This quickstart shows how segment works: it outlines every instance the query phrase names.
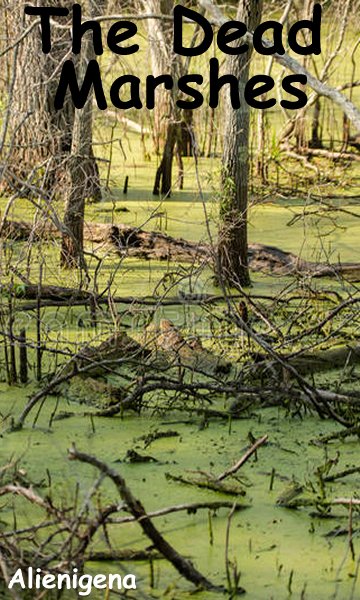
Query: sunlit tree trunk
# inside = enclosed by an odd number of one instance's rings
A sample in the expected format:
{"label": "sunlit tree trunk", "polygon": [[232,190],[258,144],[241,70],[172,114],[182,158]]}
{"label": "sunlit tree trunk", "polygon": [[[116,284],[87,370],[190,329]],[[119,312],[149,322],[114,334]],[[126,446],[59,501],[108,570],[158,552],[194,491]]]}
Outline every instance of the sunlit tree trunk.
{"label": "sunlit tree trunk", "polygon": [[[40,28],[36,26],[13,51],[17,55],[14,67],[13,79],[9,86],[9,104],[5,112],[2,131],[5,143],[2,156],[3,170],[2,188],[8,190],[21,189],[25,195],[30,184],[34,184],[48,192],[60,187],[62,180],[63,158],[70,151],[74,114],[74,110],[70,101],[66,102],[62,111],[54,112],[53,101],[57,86],[57,78],[54,74],[54,70],[64,58],[69,48],[70,40],[69,29],[52,28],[52,51],[49,55],[42,54]],[[19,37],[35,17],[24,17],[24,6],[29,3],[22,0],[8,7],[8,26],[13,39]],[[38,6],[59,6],[55,0],[40,0]],[[65,1],[61,6],[71,5],[69,1]],[[66,19],[62,18],[62,25],[66,24]]]}
{"label": "sunlit tree trunk", "polygon": [[[176,106],[177,94],[176,83],[180,76],[185,74],[181,57],[173,52],[173,23],[171,19],[147,19],[148,36],[152,73],[155,77],[166,73],[172,76],[174,83],[173,90],[166,90],[162,85],[157,89],[155,107],[153,113],[153,136],[155,152],[161,157],[159,166],[156,173],[153,191],[155,195],[161,194],[168,197],[171,193],[172,181],[172,171],[173,159],[175,150],[179,168],[179,187],[182,188],[184,171],[182,157],[192,155],[194,140],[192,121],[192,111],[182,111]],[[141,0],[141,6],[145,13],[161,14],[165,17],[171,17],[174,4],[173,0]]]}
{"label": "sunlit tree trunk", "polygon": [[[160,157],[160,163],[155,176],[153,191],[154,195],[160,194],[167,196],[171,194],[173,158],[176,146],[180,139],[180,111],[176,106],[176,90],[166,90],[164,86],[159,86],[156,93],[156,100],[153,112],[153,136],[155,151]],[[155,77],[164,74],[172,75],[175,84],[182,71],[181,58],[173,53],[173,25],[172,20],[164,19],[147,19],[148,36],[152,73]],[[174,4],[172,0],[142,0],[142,6],[145,13],[163,14],[164,17],[171,16]]]}

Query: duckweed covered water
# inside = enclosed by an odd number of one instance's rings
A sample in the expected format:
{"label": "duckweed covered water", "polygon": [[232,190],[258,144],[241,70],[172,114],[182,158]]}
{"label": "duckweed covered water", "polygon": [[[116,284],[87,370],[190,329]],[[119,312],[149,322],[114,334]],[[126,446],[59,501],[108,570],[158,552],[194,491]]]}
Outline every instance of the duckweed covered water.
{"label": "duckweed covered water", "polygon": [[[193,488],[165,479],[166,472],[178,475],[197,470],[219,474],[239,459],[249,445],[249,431],[256,438],[268,433],[270,442],[258,451],[258,460],[251,459],[239,472],[247,494],[238,501],[249,506],[234,515],[231,526],[229,557],[241,573],[240,585],[245,588],[250,600],[279,600],[293,598],[305,600],[347,600],[360,598],[360,585],[358,578],[360,543],[356,530],[359,519],[354,507],[354,535],[355,561],[351,557],[348,535],[324,537],[338,527],[347,528],[348,510],[339,506],[331,511],[331,519],[312,516],[313,508],[289,509],[275,505],[277,498],[293,480],[303,485],[310,497],[320,493],[315,471],[329,459],[339,458],[334,471],[359,465],[359,442],[356,438],[329,444],[328,448],[311,444],[311,440],[338,428],[335,424],[307,415],[301,419],[274,408],[257,411],[245,418],[231,423],[211,420],[205,428],[200,418],[189,419],[185,414],[126,416],[107,419],[82,417],[82,406],[72,404],[64,394],[59,398],[47,397],[35,427],[31,427],[33,414],[22,431],[2,433],[0,451],[1,464],[17,458],[39,493],[46,494],[50,470],[53,499],[71,504],[78,483],[83,499],[98,475],[94,469],[67,459],[67,450],[74,441],[79,450],[95,455],[120,471],[136,496],[141,499],[148,511],[188,502],[230,499],[214,492]],[[295,215],[301,215],[305,207],[301,203],[289,202],[287,206],[271,203],[250,209],[249,240],[274,245],[312,260],[359,261],[360,220],[349,214],[341,213],[336,222],[318,219],[316,215],[299,220],[292,226],[287,225]],[[101,222],[116,220],[195,240],[208,240],[203,206],[193,185],[185,195],[175,194],[169,202],[155,203],[145,191],[131,190],[126,199],[115,190],[113,199],[87,208],[87,219]],[[179,513],[156,519],[156,524],[169,541],[215,583],[226,585],[225,566],[225,543],[228,509],[220,509],[212,519],[214,545],[210,543],[208,511],[204,510],[193,514]],[[105,564],[87,564],[90,572],[131,572],[137,575],[138,589],[135,598],[163,597],[182,600],[190,597],[193,590],[165,561],[154,561],[155,587],[151,590],[149,563]],[[113,294],[143,296],[166,289],[158,283],[169,272],[168,264],[127,259],[114,277]],[[48,342],[59,340],[72,352],[75,344],[87,342],[94,332],[78,326],[82,308],[64,310],[48,309],[43,316]],[[79,275],[62,272],[58,266],[58,244],[34,246],[29,274],[30,279],[37,281],[40,263],[45,256],[44,273],[45,282],[77,286]],[[20,412],[33,388],[0,386],[0,410],[5,430]],[[19,498],[1,498],[0,528],[10,529],[13,525],[13,503],[17,509],[18,525],[32,525],[40,516],[38,510],[23,503]],[[108,528],[113,549],[149,547],[137,524]],[[188,290],[218,293],[208,268],[191,280],[186,277],[174,286],[172,294]],[[360,474],[326,485],[327,499],[356,496],[360,483]],[[283,279],[253,274],[252,294],[274,294],[289,283]],[[195,329],[201,326],[201,317],[192,306],[190,316],[184,307],[163,309],[162,314],[182,326],[195,316]],[[139,437],[153,431],[177,430],[179,437],[157,440],[145,451]],[[100,289],[106,286],[119,260],[112,254],[104,258],[98,281]],[[158,462],[131,464],[123,461],[127,451],[133,448],[154,457]],[[102,502],[119,502],[116,490],[109,481],[102,484]],[[59,400],[59,409],[77,413],[66,420],[49,422],[55,403]],[[30,218],[26,201],[17,201],[11,214],[12,218]],[[206,196],[211,231],[215,232],[217,216],[216,205]],[[203,592],[195,596],[201,600],[211,600],[230,596]],[[16,257],[26,257],[26,250],[20,244],[12,244]],[[31,339],[35,334],[34,322],[22,313],[21,318],[29,321],[28,334]],[[129,208],[127,213],[111,213],[114,203]],[[94,549],[105,549],[104,539],[99,532]],[[138,331],[141,325],[125,316],[125,324]],[[324,287],[341,289],[343,282],[324,282]],[[93,591],[90,598],[104,600],[104,593]],[[275,473],[273,491],[269,490],[272,469]],[[358,206],[351,206],[351,212],[360,214]],[[70,599],[76,595],[64,594],[63,598]]]}
{"label": "duckweed covered water", "polygon": [[[1,461],[16,457],[35,486],[48,481],[47,467],[51,472],[53,498],[71,500],[78,482],[84,497],[98,475],[93,468],[67,459],[67,450],[74,441],[79,450],[94,454],[120,471],[136,496],[141,499],[148,511],[188,502],[226,500],[230,497],[165,480],[165,472],[177,475],[196,470],[218,474],[237,461],[249,445],[249,431],[257,438],[268,433],[270,442],[259,450],[257,460],[251,459],[239,473],[246,490],[246,496],[237,500],[249,506],[232,517],[229,557],[241,572],[240,584],[246,589],[248,599],[261,600],[293,598],[342,600],[359,597],[358,566],[357,557],[359,541],[356,535],[354,539],[356,558],[352,561],[347,536],[324,536],[339,526],[347,528],[347,509],[334,507],[329,518],[321,519],[311,514],[315,507],[296,510],[276,506],[276,499],[294,479],[310,489],[310,482],[318,488],[314,471],[328,459],[335,459],[339,451],[338,470],[358,464],[358,440],[352,437],[346,443],[333,442],[326,448],[311,444],[311,440],[337,429],[334,424],[311,417],[301,419],[287,416],[283,409],[268,409],[259,411],[245,419],[231,422],[231,432],[227,422],[210,422],[204,429],[199,418],[184,424],[184,415],[175,415],[165,418],[143,416],[106,419],[96,418],[92,424],[89,418],[76,415],[64,421],[54,422],[50,431],[47,425],[56,399],[48,397],[34,430],[29,426],[20,432],[4,433],[1,439]],[[226,585],[224,551],[228,509],[220,509],[212,519],[214,545],[210,544],[207,510],[201,510],[194,514],[178,513],[156,519],[156,524],[168,540],[181,552],[192,559],[200,570],[216,583]],[[155,589],[149,589],[149,565],[144,563],[108,564],[88,564],[88,572],[130,572],[136,574],[138,587],[135,598],[163,597],[164,591],[168,590],[166,597],[184,599],[188,597],[191,589],[165,561],[155,561]],[[143,548],[149,545],[136,524],[109,527],[111,544],[114,549]],[[10,528],[13,522],[13,502],[17,508],[18,524],[31,525],[39,515],[35,509],[27,507],[18,499],[2,500],[1,527]],[[18,413],[25,401],[27,391],[1,386],[0,413]],[[327,485],[327,498],[352,497],[360,485],[360,474]],[[146,449],[138,437],[156,430],[164,431],[177,430],[179,437],[157,440]],[[150,455],[158,461],[144,464],[130,464],[124,461],[127,451],[134,448],[140,453]],[[105,482],[102,487],[102,502],[118,502],[117,492],[110,482]],[[61,398],[61,410],[79,411],[79,407]],[[212,600],[222,595],[204,592],[196,596],[203,600]],[[104,540],[99,533],[94,549],[104,549]],[[93,590],[90,598],[103,599],[103,592]],[[273,490],[269,491],[272,468],[276,471]],[[46,488],[37,490],[46,494]]]}

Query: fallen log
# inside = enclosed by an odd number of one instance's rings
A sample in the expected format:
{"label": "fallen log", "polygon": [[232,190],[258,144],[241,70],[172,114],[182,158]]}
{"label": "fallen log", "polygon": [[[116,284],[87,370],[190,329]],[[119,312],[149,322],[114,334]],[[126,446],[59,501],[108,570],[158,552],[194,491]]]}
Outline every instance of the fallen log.
{"label": "fallen log", "polygon": [[[84,240],[96,244],[105,245],[111,248],[121,256],[140,258],[146,260],[164,260],[178,262],[212,262],[214,253],[210,245],[202,242],[193,242],[179,238],[174,238],[161,232],[149,231],[123,224],[114,225],[102,223],[86,223],[84,230]],[[252,271],[282,276],[300,274],[306,274],[316,277],[336,277],[341,276],[353,281],[360,281],[360,263],[338,263],[332,264],[307,261],[290,252],[286,252],[276,247],[252,242],[249,246],[249,266]],[[24,241],[32,237],[37,240],[61,237],[61,232],[52,225],[34,225],[30,223],[6,220],[3,225],[2,238],[17,241]]]}
{"label": "fallen log", "polygon": [[63,303],[67,305],[88,303],[95,296],[90,292],[80,289],[51,285],[46,285],[26,284],[24,283],[19,285],[5,286],[0,286],[0,291],[10,291],[16,297],[20,299],[23,298],[29,300],[36,300],[39,298],[42,300],[47,300],[56,304]]}
{"label": "fallen log", "polygon": [[177,476],[170,473],[164,473],[167,480],[189,485],[203,489],[207,489],[221,493],[225,495],[240,496],[245,496],[246,492],[240,483],[234,481],[230,483],[219,481],[215,478],[212,478],[206,473],[197,472],[192,476],[187,477],[179,475]]}

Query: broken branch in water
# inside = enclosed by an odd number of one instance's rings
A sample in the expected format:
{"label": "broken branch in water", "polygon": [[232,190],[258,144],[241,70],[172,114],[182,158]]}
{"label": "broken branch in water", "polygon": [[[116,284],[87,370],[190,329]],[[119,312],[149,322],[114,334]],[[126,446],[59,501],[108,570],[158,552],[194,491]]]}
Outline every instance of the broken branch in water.
{"label": "broken branch in water", "polygon": [[256,451],[260,446],[267,442],[268,438],[268,435],[264,435],[264,436],[255,441],[255,442],[246,452],[240,459],[240,460],[231,467],[225,471],[217,477],[217,482],[221,481],[227,477],[236,473],[248,460]]}
{"label": "broken branch in water", "polygon": [[[187,511],[189,514],[194,513],[198,510],[203,509],[209,509],[215,511],[221,508],[232,508],[234,503],[225,501],[217,501],[213,502],[207,502],[187,503],[164,508],[157,511],[147,513],[146,518],[154,518],[182,511]],[[132,522],[136,521],[135,517],[131,516],[109,519],[109,523],[120,524]],[[235,510],[241,510],[248,507],[246,505],[236,504]],[[142,519],[138,519],[139,522]]]}

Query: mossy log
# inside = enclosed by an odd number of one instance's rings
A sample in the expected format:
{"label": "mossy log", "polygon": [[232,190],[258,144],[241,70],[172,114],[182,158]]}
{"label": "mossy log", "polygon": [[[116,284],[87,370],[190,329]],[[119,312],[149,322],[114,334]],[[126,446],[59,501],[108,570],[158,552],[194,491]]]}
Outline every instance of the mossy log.
{"label": "mossy log", "polygon": [[197,473],[192,476],[182,476],[180,475],[176,476],[169,473],[165,474],[166,479],[172,481],[214,491],[227,495],[238,496],[245,496],[246,492],[242,486],[236,481],[227,482],[219,481],[203,473]]}
{"label": "mossy log", "polygon": [[69,365],[69,367],[78,370],[86,369],[86,374],[94,377],[111,372],[122,364],[140,360],[145,358],[152,353],[147,349],[125,333],[119,331],[110,336],[98,346],[87,346],[76,355]]}

